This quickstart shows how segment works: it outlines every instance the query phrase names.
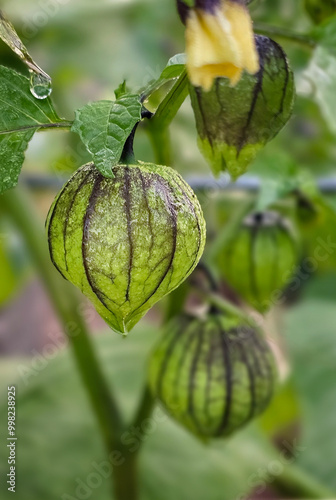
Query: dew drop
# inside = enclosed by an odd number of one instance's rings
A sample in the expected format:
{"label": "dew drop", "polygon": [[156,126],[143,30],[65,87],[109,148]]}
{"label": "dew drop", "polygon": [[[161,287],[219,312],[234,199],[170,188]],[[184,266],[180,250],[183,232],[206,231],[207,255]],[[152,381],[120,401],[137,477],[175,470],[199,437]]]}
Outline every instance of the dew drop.
{"label": "dew drop", "polygon": [[38,99],[45,99],[51,95],[52,89],[52,85],[51,78],[47,75],[41,74],[34,71],[30,70],[30,90],[33,96]]}

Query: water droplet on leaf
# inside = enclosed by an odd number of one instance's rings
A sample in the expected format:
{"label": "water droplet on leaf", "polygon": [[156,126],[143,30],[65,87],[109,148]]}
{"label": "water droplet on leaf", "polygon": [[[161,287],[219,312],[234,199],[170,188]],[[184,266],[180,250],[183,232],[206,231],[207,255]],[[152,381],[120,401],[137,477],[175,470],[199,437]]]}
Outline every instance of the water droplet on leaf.
{"label": "water droplet on leaf", "polygon": [[30,80],[30,89],[33,96],[38,99],[44,99],[50,96],[52,89],[52,85],[51,78],[35,72],[30,70],[31,75]]}

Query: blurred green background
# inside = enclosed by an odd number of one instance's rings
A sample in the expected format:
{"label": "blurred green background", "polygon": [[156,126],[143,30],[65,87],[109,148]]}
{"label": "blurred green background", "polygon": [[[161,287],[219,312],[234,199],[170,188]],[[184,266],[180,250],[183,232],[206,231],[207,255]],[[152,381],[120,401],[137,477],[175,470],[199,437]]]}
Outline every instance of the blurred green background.
{"label": "blurred green background", "polygon": [[[219,235],[224,235],[230,220],[244,199],[254,198],[260,207],[275,206],[295,220],[300,232],[302,244],[302,270],[298,269],[298,286],[289,287],[284,304],[274,308],[266,319],[267,334],[277,351],[283,381],[272,405],[260,419],[233,437],[207,446],[199,442],[161,412],[154,415],[151,426],[142,430],[136,439],[143,444],[140,459],[140,500],[172,500],[176,497],[197,500],[231,500],[247,498],[286,498],[286,492],[278,486],[284,473],[290,482],[292,467],[303,485],[315,481],[336,492],[336,252],[332,245],[326,259],[318,262],[310,273],[304,266],[321,242],[336,242],[336,197],[330,187],[335,176],[336,56],[322,45],[316,49],[276,37],[286,50],[296,75],[298,95],[293,117],[287,127],[262,151],[244,179],[257,178],[260,184],[260,190],[247,193],[245,189],[199,191],[208,226],[208,250]],[[7,462],[7,385],[17,385],[17,499],[22,500],[44,500],[92,498],[99,500],[111,498],[109,477],[93,475],[106,459],[100,436],[61,326],[33,265],[22,237],[5,213],[0,213],[0,228],[0,498],[11,498],[6,486]],[[75,109],[91,100],[110,99],[123,78],[133,90],[138,90],[159,76],[168,59],[184,50],[183,27],[177,17],[174,0],[2,0],[1,6],[13,23],[34,58],[53,78],[53,100],[62,117],[73,119]],[[157,305],[125,340],[110,331],[87,302],[83,300],[83,307],[102,364],[128,418],[136,407],[146,374],[146,358],[159,333],[164,303]],[[89,158],[75,133],[56,132],[36,134],[27,152],[21,183],[28,186],[42,225],[59,184]],[[174,166],[189,180],[197,176],[210,176],[210,171],[197,149],[195,126],[188,98],[174,121],[171,130]],[[300,32],[308,32],[314,28],[301,0],[257,0],[250,6],[254,21]],[[140,128],[136,138],[136,156],[143,160],[154,160],[150,142],[144,130]],[[0,43],[0,63],[25,73],[25,68],[5,45]],[[322,195],[316,187],[315,180],[327,177],[328,192]],[[293,496],[294,487],[287,494]]]}

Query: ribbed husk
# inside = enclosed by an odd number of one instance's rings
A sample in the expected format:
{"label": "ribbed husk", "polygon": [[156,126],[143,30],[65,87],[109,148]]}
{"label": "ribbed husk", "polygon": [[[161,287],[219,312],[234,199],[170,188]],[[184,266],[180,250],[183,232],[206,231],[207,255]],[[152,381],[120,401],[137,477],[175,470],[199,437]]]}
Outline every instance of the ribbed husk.
{"label": "ribbed husk", "polygon": [[204,319],[195,318],[185,315],[179,316],[168,325],[162,338],[154,349],[150,360],[149,371],[149,380],[153,392],[173,417],[193,433],[203,438],[212,438],[230,435],[262,412],[266,408],[272,397],[276,380],[276,370],[273,356],[261,332],[256,328],[242,323],[239,319],[212,312]]}
{"label": "ribbed husk", "polygon": [[234,288],[245,301],[261,312],[265,312],[278,302],[283,290],[295,272],[299,256],[298,242],[293,228],[288,220],[273,212],[264,212],[247,217],[238,230],[218,254],[217,259],[218,266],[225,281]]}
{"label": "ribbed husk", "polygon": [[168,167],[142,163],[134,165],[119,165],[113,168],[114,179],[103,177],[91,162],[79,169],[63,188],[51,207],[47,221],[47,228],[50,253],[53,263],[62,275],[78,287],[92,302],[99,313],[114,330],[126,334],[157,301],[180,285],[194,269],[203,252],[205,240],[205,223],[198,200],[189,186],[176,171]]}

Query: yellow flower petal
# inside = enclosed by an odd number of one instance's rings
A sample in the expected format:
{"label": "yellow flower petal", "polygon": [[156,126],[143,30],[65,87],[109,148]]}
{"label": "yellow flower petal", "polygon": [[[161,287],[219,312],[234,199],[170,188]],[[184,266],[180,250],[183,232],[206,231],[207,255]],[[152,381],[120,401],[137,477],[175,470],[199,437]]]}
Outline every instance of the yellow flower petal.
{"label": "yellow flower petal", "polygon": [[232,86],[240,80],[243,69],[254,75],[259,69],[259,59],[254,38],[252,22],[247,9],[245,6],[233,0],[222,0],[221,6],[212,13],[199,9],[191,10],[186,22],[186,39],[187,69],[191,83],[195,86],[200,86],[205,90],[210,90],[215,78],[226,77],[230,79]]}

